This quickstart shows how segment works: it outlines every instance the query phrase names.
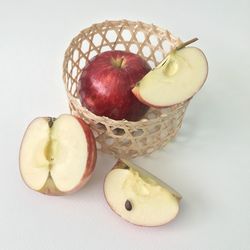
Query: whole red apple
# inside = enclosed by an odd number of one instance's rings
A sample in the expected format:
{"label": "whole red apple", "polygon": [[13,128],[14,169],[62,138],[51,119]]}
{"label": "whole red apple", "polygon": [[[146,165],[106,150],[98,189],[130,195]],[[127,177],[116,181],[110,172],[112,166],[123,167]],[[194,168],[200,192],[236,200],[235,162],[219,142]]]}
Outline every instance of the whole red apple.
{"label": "whole red apple", "polygon": [[80,77],[78,91],[82,105],[95,114],[101,116],[105,116],[117,120],[126,119],[132,121],[138,120],[145,114],[148,109],[148,107],[140,102],[133,94],[131,90],[139,80],[141,80],[151,69],[147,62],[139,56],[130,52],[120,51],[107,51],[96,56],[84,67]]}

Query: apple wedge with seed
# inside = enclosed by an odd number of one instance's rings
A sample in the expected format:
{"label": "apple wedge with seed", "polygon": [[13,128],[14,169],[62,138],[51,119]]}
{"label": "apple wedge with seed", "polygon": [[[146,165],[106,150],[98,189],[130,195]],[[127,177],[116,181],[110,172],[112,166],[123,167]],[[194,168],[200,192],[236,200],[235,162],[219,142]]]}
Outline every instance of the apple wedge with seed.
{"label": "apple wedge with seed", "polygon": [[207,60],[203,52],[199,49],[195,47],[181,47],[182,48],[173,49],[159,65],[144,76],[136,85],[132,90],[133,94],[143,103],[152,107],[161,108],[171,106],[186,101],[195,95],[203,85],[206,80],[208,72],[208,65]]}
{"label": "apple wedge with seed", "polygon": [[113,211],[130,223],[143,226],[159,226],[167,223],[175,218],[179,210],[179,202],[182,197],[179,193],[156,177],[145,170],[126,160],[119,160],[107,175],[104,182],[104,192],[106,200]]}
{"label": "apple wedge with seed", "polygon": [[31,122],[26,131],[21,145],[19,158],[20,170],[23,179],[27,186],[36,191],[50,195],[64,195],[76,191],[82,187],[90,178],[95,166],[96,156],[96,149],[95,140],[89,126],[81,119],[71,115],[61,115],[57,119],[45,117],[41,117],[37,118]]}

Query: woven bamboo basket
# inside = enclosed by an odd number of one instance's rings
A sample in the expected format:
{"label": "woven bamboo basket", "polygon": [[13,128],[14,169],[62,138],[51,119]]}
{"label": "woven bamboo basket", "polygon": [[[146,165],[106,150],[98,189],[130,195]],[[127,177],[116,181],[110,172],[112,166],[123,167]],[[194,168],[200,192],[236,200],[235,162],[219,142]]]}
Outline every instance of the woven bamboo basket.
{"label": "woven bamboo basket", "polygon": [[77,88],[78,82],[82,69],[89,60],[99,53],[109,50],[123,50],[132,52],[138,54],[148,62],[152,68],[161,62],[171,48],[176,47],[182,43],[180,39],[176,38],[168,31],[151,24],[144,23],[125,20],[107,21],[95,24],[83,30],[75,37],[74,37],[65,53],[63,68],[63,78],[67,93],[71,113],[80,117],[88,123],[91,127],[96,139],[97,147],[101,151],[115,155],[116,157],[131,158],[148,154],[166,145],[177,133],[181,126],[184,114],[189,101],[184,102],[164,109],[157,109],[151,108],[140,121],[133,122],[125,120],[114,120],[107,117],[101,117],[94,114],[82,106],[78,97]]}

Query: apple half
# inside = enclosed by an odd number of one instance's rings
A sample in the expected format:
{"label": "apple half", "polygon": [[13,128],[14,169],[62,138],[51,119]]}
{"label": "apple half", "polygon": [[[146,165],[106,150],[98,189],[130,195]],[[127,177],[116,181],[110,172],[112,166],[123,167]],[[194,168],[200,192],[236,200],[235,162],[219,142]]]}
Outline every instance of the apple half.
{"label": "apple half", "polygon": [[96,156],[96,148],[94,136],[88,125],[81,119],[71,115],[62,115],[57,118],[41,117],[34,119],[28,127],[26,131],[21,145],[19,158],[20,170],[23,179],[27,186],[36,191],[50,195],[64,195],[79,190],[90,178],[95,166]]}
{"label": "apple half", "polygon": [[195,47],[185,47],[180,49],[176,49],[170,52],[167,56],[159,65],[144,76],[136,85],[132,90],[133,94],[143,103],[153,107],[159,108],[171,106],[186,101],[195,95],[203,85],[206,80],[208,72],[208,65],[207,60],[203,52],[199,49]]}
{"label": "apple half", "polygon": [[106,200],[113,211],[130,223],[143,226],[159,226],[167,223],[176,217],[179,210],[179,203],[181,196],[178,192],[145,170],[137,166],[132,163],[122,159],[118,161],[112,169],[107,175],[104,182],[104,192]]}

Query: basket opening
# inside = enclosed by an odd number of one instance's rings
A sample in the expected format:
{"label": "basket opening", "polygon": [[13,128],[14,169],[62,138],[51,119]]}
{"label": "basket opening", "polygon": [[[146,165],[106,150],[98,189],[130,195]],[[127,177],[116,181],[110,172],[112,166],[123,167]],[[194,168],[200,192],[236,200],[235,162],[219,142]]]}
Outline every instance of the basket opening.
{"label": "basket opening", "polygon": [[116,128],[112,130],[112,133],[117,136],[121,136],[125,134],[125,130],[122,128]]}
{"label": "basket opening", "polygon": [[117,37],[117,35],[115,31],[111,29],[112,30],[109,30],[107,31],[106,36],[107,40],[111,43],[116,41]]}
{"label": "basket opening", "polygon": [[131,32],[127,29],[123,29],[121,34],[122,38],[126,41],[130,41],[132,37]]}
{"label": "basket opening", "polygon": [[145,39],[145,36],[143,32],[141,31],[140,31],[136,33],[136,37],[138,42],[142,43]]}
{"label": "basket opening", "polygon": [[156,35],[151,35],[149,38],[150,42],[153,46],[157,46],[159,42],[159,41]]}
{"label": "basket opening", "polygon": [[129,48],[129,51],[136,54],[138,51],[138,46],[135,44],[131,44]]}

